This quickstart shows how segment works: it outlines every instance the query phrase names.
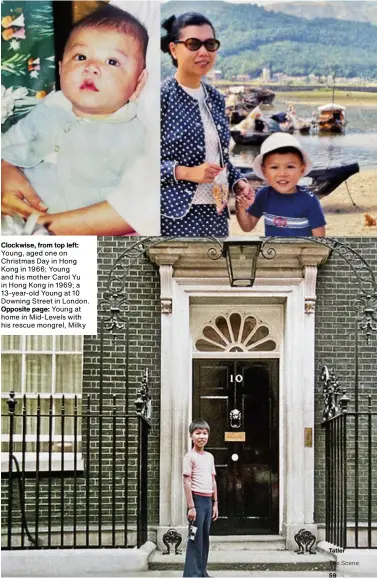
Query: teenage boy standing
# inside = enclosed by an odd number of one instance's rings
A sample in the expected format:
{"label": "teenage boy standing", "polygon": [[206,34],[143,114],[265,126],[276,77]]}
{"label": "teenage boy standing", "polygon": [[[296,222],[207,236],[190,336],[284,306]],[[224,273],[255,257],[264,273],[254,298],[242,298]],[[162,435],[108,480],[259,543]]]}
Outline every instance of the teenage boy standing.
{"label": "teenage boy standing", "polygon": [[218,520],[218,502],[217,495],[216,474],[213,455],[203,450],[208,441],[210,430],[208,423],[203,420],[194,420],[189,427],[190,436],[194,447],[184,456],[183,465],[184,488],[187,504],[187,516],[189,524],[197,528],[194,540],[188,539],[183,577],[205,577],[209,576],[206,569],[209,551],[209,533],[212,520]]}

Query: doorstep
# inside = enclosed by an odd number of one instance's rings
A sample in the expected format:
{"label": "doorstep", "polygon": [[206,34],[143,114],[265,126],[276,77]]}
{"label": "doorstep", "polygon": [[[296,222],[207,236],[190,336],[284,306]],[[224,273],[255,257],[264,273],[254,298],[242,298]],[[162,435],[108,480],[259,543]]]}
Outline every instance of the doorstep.
{"label": "doorstep", "polygon": [[[254,550],[242,550],[214,550],[210,551],[207,568],[209,572],[214,571],[284,571],[293,572],[320,571],[329,572],[334,571],[334,562],[329,554],[324,552],[313,554],[308,554],[298,555],[294,551]],[[185,555],[184,550],[181,555],[165,555],[160,551],[156,551],[149,557],[149,570],[183,570]]]}

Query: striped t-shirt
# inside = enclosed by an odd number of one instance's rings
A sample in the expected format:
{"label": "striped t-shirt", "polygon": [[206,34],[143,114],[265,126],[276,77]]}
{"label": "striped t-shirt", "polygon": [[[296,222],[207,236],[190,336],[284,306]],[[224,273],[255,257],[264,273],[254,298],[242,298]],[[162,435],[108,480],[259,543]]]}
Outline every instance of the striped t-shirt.
{"label": "striped t-shirt", "polygon": [[324,226],[326,223],[319,201],[311,191],[304,187],[296,186],[296,192],[291,194],[282,194],[269,186],[261,188],[257,193],[254,202],[247,210],[248,213],[258,218],[263,216],[265,223],[265,236],[282,236],[286,237],[303,236],[311,236],[313,229]]}

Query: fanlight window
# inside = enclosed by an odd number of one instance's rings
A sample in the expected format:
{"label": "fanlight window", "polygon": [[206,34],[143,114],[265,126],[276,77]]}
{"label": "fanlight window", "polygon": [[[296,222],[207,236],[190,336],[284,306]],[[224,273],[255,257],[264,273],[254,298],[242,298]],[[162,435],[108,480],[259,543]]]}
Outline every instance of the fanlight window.
{"label": "fanlight window", "polygon": [[237,352],[260,351],[274,351],[277,347],[276,341],[270,336],[270,331],[267,325],[252,315],[242,316],[238,313],[232,313],[229,315],[219,315],[215,320],[210,322],[203,328],[201,337],[197,339],[195,346],[198,351],[213,352]]}

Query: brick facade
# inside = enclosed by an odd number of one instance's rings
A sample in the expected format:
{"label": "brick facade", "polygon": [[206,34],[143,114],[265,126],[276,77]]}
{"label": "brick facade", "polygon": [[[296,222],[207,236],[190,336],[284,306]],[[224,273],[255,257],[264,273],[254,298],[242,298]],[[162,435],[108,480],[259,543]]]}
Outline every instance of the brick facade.
{"label": "brick facade", "polygon": [[[354,302],[360,293],[356,277],[349,265],[334,251],[327,263],[319,268],[317,283],[316,326],[316,379],[316,402],[315,413],[316,417],[315,446],[315,522],[320,523],[325,521],[325,435],[321,423],[323,407],[321,373],[322,366],[327,365],[329,369],[333,369],[341,385],[346,388],[347,394],[350,399],[349,410],[354,410],[355,354],[355,345],[356,341],[355,320],[360,318],[355,309]],[[372,393],[374,400],[374,412],[377,406],[376,362],[377,354],[377,334],[372,335],[368,346],[364,334],[360,331],[359,338],[359,409],[365,411],[368,403],[367,396]],[[339,239],[358,252],[370,265],[377,276],[377,240],[370,238]],[[366,474],[360,478],[359,497],[362,505],[362,495],[366,493]],[[362,431],[361,448],[365,442]],[[349,488],[353,482],[352,476],[349,481]],[[365,471],[365,462],[360,469]]]}
{"label": "brick facade", "polygon": [[[354,274],[341,257],[334,252],[327,263],[319,269],[317,285],[316,328],[316,403],[315,456],[316,463],[315,486],[315,522],[323,522],[325,510],[324,493],[325,486],[324,469],[324,432],[320,425],[322,413],[322,385],[320,379],[320,372],[323,365],[333,368],[340,381],[347,389],[348,396],[353,400],[355,333],[355,314],[352,303],[359,290]],[[129,359],[128,376],[131,412],[140,385],[143,369],[149,368],[149,381],[153,404],[152,427],[149,443],[149,471],[148,512],[149,524],[153,529],[158,523],[159,497],[160,349],[160,319],[159,278],[158,269],[142,254],[129,269],[128,280]],[[110,411],[113,394],[117,396],[117,411],[123,411],[125,402],[126,364],[126,344],[125,329],[119,329],[115,341],[108,330],[104,333],[103,398],[103,407]],[[98,299],[101,300],[106,292],[109,272],[123,251],[138,241],[134,238],[98,238]],[[92,409],[98,409],[100,369],[100,335],[86,337],[84,341],[83,401],[89,393],[92,397]],[[376,335],[372,335],[370,345],[366,344],[364,337],[360,335],[360,404],[365,408],[370,391],[376,392]],[[345,242],[361,254],[368,263],[377,271],[377,241],[370,238],[348,238]],[[108,457],[110,449],[109,425],[103,424],[103,441],[104,471],[108,475],[112,467]],[[113,496],[110,482],[104,481],[102,488],[104,523],[109,523],[109,510],[105,504],[110,504]],[[72,503],[73,481],[69,476],[64,481],[67,517]],[[46,502],[47,478],[43,483],[41,493],[40,524],[46,524]],[[98,438],[92,437],[98,430],[92,431],[91,452],[92,465],[98,458]],[[29,489],[26,507],[31,513],[33,506],[33,476],[27,482]],[[61,479],[57,478],[53,482],[52,494],[54,502],[59,503]],[[136,479],[137,462],[134,455],[129,461],[129,480]],[[78,500],[84,500],[84,477],[77,479]],[[3,514],[6,503],[7,479],[2,479],[3,501]],[[123,482],[119,479],[116,499],[121,500]],[[361,481],[360,492],[365,491],[365,481]],[[84,439],[86,434],[84,423],[83,428]],[[132,500],[130,495],[130,507],[132,511]],[[16,513],[15,521],[20,518]]]}

